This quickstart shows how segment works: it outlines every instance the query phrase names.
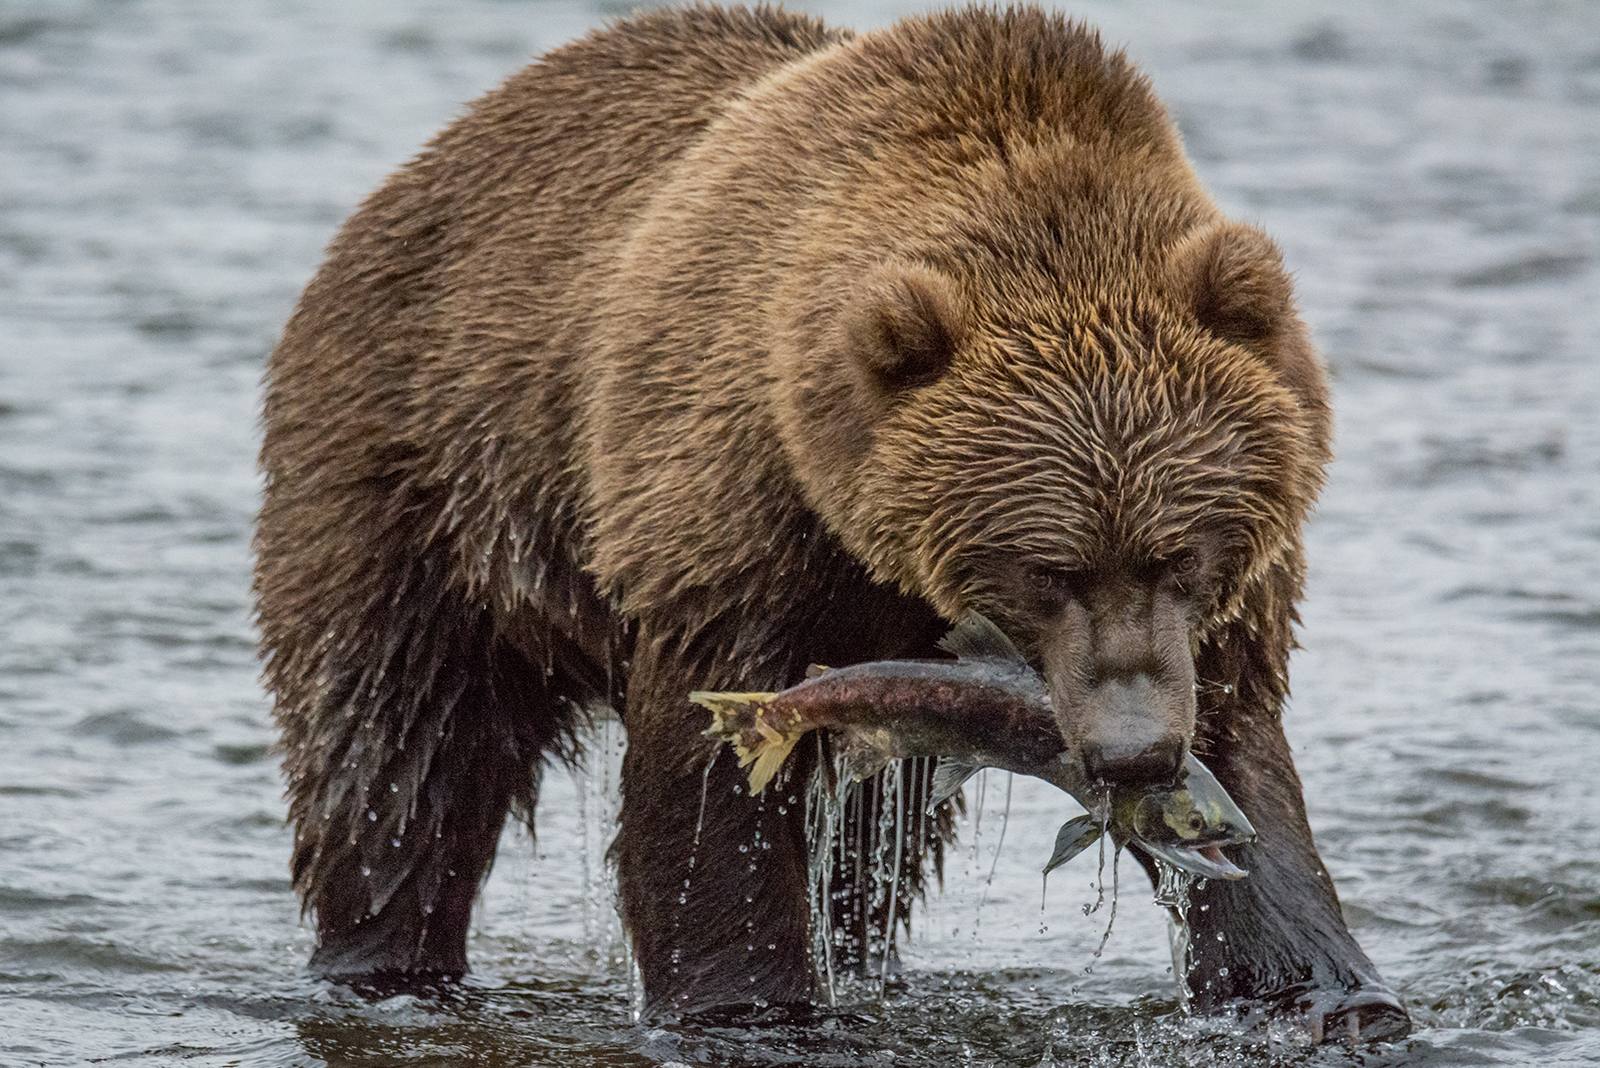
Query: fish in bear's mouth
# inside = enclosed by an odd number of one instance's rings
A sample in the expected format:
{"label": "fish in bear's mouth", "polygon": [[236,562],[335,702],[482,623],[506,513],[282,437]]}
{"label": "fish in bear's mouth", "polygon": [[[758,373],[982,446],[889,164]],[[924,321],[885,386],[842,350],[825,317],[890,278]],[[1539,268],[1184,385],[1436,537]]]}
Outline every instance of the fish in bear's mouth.
{"label": "fish in bear's mouth", "polygon": [[1209,770],[1189,753],[1173,783],[1117,788],[1089,782],[1080,762],[1067,755],[1044,682],[1001,631],[985,617],[970,611],[940,644],[958,656],[955,661],[878,661],[839,669],[813,668],[805,681],[778,693],[693,692],[689,698],[711,711],[713,723],[705,735],[732,744],[755,792],[761,791],[779,771],[798,739],[812,730],[827,729],[852,778],[865,778],[894,758],[939,757],[928,804],[935,805],[952,796],[979,768],[994,767],[1042,778],[1071,794],[1090,811],[1062,826],[1046,872],[1068,861],[1108,832],[1116,848],[1131,844],[1165,864],[1202,878],[1239,879],[1248,874],[1224,856],[1221,848],[1255,840],[1255,829]]}

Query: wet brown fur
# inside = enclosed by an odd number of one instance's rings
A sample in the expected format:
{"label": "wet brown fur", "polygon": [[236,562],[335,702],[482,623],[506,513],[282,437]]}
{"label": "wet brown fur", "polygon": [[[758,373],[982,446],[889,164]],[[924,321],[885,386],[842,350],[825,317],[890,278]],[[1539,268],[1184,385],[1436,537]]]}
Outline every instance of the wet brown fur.
{"label": "wet brown fur", "polygon": [[[1178,652],[1200,665],[1195,743],[1260,828],[1248,782],[1271,779],[1284,837],[1257,848],[1298,850],[1283,889],[1337,905],[1312,847],[1293,773],[1277,724],[1303,571],[1300,534],[1330,448],[1326,387],[1271,241],[1222,217],[1193,177],[1172,124],[1142,77],[1086,29],[1031,9],[952,11],[855,37],[788,13],[697,8],[640,16],[548,54],[479,102],[366,202],[335,240],[269,363],[256,586],[263,647],[285,745],[298,890],[319,921],[318,968],[332,975],[455,975],[464,970],[465,919],[509,806],[531,814],[543,758],[571,758],[588,707],[618,706],[629,734],[617,859],[623,908],[653,1011],[812,996],[802,804],[741,796],[731,753],[712,761],[689,690],[778,690],[801,679],[806,666],[930,654],[946,620],[976,607],[1043,659],[1070,604],[1126,616],[1165,562],[1190,553]],[[1333,959],[1337,978],[1367,965],[1339,923],[1333,935],[1267,934],[1249,983],[1217,981],[1206,1005],[1295,982]],[[804,757],[788,780],[803,801]]]}

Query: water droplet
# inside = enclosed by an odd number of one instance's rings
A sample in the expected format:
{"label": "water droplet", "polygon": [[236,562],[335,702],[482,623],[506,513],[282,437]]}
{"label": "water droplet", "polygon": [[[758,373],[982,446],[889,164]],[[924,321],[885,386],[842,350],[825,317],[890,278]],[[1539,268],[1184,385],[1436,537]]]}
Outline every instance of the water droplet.
{"label": "water droplet", "polygon": [[400,838],[396,837],[391,840],[392,847],[397,848],[401,846],[402,842]]}
{"label": "water droplet", "polygon": [[377,816],[375,810],[369,810],[367,815],[370,822],[376,822]]}
{"label": "water droplet", "polygon": [[1229,973],[1229,969],[1225,966],[1223,966],[1218,969],[1218,973],[1219,977],[1227,977]]}
{"label": "water droplet", "polygon": [[363,866],[361,870],[363,877],[371,877],[371,868],[367,866]]}
{"label": "water droplet", "polygon": [[398,784],[394,782],[391,782],[390,789],[392,793],[398,793],[399,789]]}
{"label": "water droplet", "polygon": [[749,853],[749,845],[747,844],[741,843],[738,847],[739,852],[744,853]]}

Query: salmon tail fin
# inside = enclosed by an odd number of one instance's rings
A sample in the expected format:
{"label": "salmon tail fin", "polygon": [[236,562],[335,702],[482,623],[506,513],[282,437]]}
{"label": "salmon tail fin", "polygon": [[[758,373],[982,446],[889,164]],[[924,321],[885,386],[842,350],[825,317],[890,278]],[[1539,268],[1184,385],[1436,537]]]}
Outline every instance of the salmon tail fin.
{"label": "salmon tail fin", "polygon": [[760,793],[777,773],[798,741],[800,734],[784,734],[762,722],[757,725],[762,734],[762,740],[747,752],[740,751],[741,766],[750,765],[749,782],[752,793]]}
{"label": "salmon tail fin", "polygon": [[779,694],[770,692],[725,692],[693,691],[688,699],[712,712],[712,724],[704,733],[707,737],[732,743],[741,767],[749,767],[749,782],[752,793],[759,793],[777,773],[803,732],[787,731],[773,725],[764,714],[766,707]]}
{"label": "salmon tail fin", "polygon": [[976,611],[968,610],[958,621],[954,628],[938,641],[938,646],[961,660],[995,661],[1016,664],[1026,663],[1025,658],[1007,636],[990,620]]}

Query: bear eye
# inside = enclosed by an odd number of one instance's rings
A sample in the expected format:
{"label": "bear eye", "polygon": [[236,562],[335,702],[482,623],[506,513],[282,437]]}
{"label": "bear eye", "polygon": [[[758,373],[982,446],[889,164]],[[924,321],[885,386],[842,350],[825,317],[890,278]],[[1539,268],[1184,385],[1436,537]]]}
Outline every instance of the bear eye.
{"label": "bear eye", "polygon": [[1078,584],[1080,579],[1076,573],[1058,567],[1044,566],[1028,567],[1026,574],[1028,584],[1035,593],[1052,598],[1059,598],[1070,594]]}
{"label": "bear eye", "polygon": [[1185,578],[1193,576],[1199,569],[1200,565],[1199,553],[1192,549],[1183,549],[1170,558],[1168,564],[1171,573],[1178,578]]}

